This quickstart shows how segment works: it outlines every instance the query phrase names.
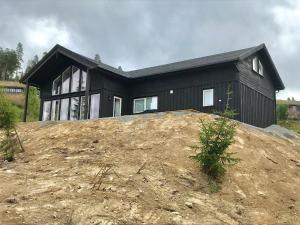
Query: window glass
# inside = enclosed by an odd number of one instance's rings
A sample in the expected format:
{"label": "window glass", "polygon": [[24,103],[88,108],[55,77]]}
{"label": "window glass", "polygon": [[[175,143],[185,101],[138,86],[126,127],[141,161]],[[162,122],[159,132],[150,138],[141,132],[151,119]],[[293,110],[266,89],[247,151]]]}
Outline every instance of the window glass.
{"label": "window glass", "polygon": [[86,89],[86,81],[87,75],[85,71],[82,71],[81,86],[81,91],[87,90]]}
{"label": "window glass", "polygon": [[73,97],[72,99],[71,97],[70,113],[70,120],[78,120],[79,110],[79,97]]}
{"label": "window glass", "polygon": [[113,113],[113,115],[114,117],[121,116],[121,115],[122,99],[117,97],[114,97]]}
{"label": "window glass", "polygon": [[61,93],[61,76],[57,77],[53,82],[52,91],[52,95],[57,95]]}
{"label": "window glass", "polygon": [[100,101],[100,94],[93,94],[92,96],[91,94],[91,98],[90,113],[90,119],[100,118],[99,117]]}
{"label": "window glass", "polygon": [[79,86],[80,74],[80,70],[77,68],[73,66],[72,69],[72,77],[71,88],[71,92],[78,92],[79,90]]}
{"label": "window glass", "polygon": [[203,90],[203,106],[213,106],[214,104],[214,89],[205,89],[207,90]]}
{"label": "window glass", "polygon": [[59,106],[60,100],[53,100],[52,103],[51,119],[51,120],[56,121],[59,119]]}
{"label": "window glass", "polygon": [[44,101],[43,106],[43,108],[42,121],[46,121],[50,120],[50,115],[51,117],[50,111],[51,105],[51,101]]}
{"label": "window glass", "polygon": [[146,110],[153,110],[157,109],[157,103],[158,97],[149,97],[147,98],[146,99]]}
{"label": "window glass", "polygon": [[145,100],[144,98],[142,99],[135,99],[134,102],[134,113],[139,113],[144,111],[145,109]]}
{"label": "window glass", "polygon": [[62,75],[62,94],[67,93],[69,93],[70,84],[71,68],[70,66],[69,68],[64,71]]}
{"label": "window glass", "polygon": [[259,62],[259,66],[258,73],[263,76],[263,66],[260,60]]}
{"label": "window glass", "polygon": [[69,104],[69,98],[65,98],[67,99],[62,99],[61,102],[60,116],[60,120],[68,120]]}
{"label": "window glass", "polygon": [[80,111],[80,117],[81,121],[83,119],[85,119],[84,116],[86,101],[86,100],[85,96],[81,96]]}
{"label": "window glass", "polygon": [[255,58],[253,58],[252,62],[253,70],[256,72],[258,72],[258,60],[256,56]]}

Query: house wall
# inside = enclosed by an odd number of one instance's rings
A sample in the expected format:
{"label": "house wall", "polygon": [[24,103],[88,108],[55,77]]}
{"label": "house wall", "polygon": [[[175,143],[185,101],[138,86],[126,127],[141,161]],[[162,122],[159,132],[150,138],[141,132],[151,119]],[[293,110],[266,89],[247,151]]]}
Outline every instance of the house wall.
{"label": "house wall", "polygon": [[[241,61],[237,63],[237,67],[239,71],[239,75],[240,87],[241,114],[240,121],[253,125],[261,127],[265,127],[276,123],[276,100],[275,91],[270,70],[271,71],[265,63],[265,59],[263,55],[256,54]],[[256,56],[262,62],[264,69],[264,77],[255,72],[252,68],[252,58]]]}
{"label": "house wall", "polygon": [[[186,71],[176,72],[176,74],[164,74],[163,76],[149,79],[141,79],[136,81],[130,85],[130,102],[128,114],[133,114],[133,99],[143,97],[158,96],[158,111],[167,111],[185,109],[195,109],[204,112],[223,111],[226,104],[228,83],[231,83],[233,93],[231,102],[231,108],[239,111],[240,107],[238,97],[239,93],[237,79],[237,71],[234,65],[225,65],[207,69],[197,69]],[[203,107],[203,94],[202,96],[203,89],[209,89],[214,88],[214,106],[210,107]],[[173,94],[170,94],[170,90],[173,90]]]}

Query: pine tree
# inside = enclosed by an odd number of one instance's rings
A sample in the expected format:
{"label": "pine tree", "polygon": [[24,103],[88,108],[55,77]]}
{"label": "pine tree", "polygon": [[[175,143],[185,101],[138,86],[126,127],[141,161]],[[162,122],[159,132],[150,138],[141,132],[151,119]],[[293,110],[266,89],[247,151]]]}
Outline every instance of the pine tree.
{"label": "pine tree", "polygon": [[99,54],[95,54],[94,60],[98,63],[102,62],[101,61]]}
{"label": "pine tree", "polygon": [[38,55],[35,55],[33,59],[28,61],[27,67],[26,68],[25,73],[27,73],[38,63],[39,59]]}

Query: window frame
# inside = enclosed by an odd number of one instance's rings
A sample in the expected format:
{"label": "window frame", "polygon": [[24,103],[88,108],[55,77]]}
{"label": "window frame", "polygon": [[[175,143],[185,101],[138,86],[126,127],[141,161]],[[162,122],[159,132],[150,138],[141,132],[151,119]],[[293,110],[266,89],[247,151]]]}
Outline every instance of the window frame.
{"label": "window frame", "polygon": [[[143,113],[144,112],[148,110],[158,110],[158,96],[156,95],[154,96],[152,96],[140,98],[132,99],[134,100],[133,103],[133,114]],[[157,98],[157,105],[156,109],[147,109],[147,98]],[[143,99],[144,101],[144,110],[140,112],[135,112],[135,103],[137,100],[141,100]]]}
{"label": "window frame", "polygon": [[[208,88],[206,89],[202,89],[202,107],[211,107],[215,105],[214,100],[215,99],[214,94],[214,88]],[[212,91],[212,104],[206,105],[204,105],[205,101],[205,92],[209,92],[207,91]]]}
{"label": "window frame", "polygon": [[120,101],[120,116],[122,116],[122,97],[114,96],[113,101],[113,117],[117,117],[115,115],[115,99],[119,99]]}

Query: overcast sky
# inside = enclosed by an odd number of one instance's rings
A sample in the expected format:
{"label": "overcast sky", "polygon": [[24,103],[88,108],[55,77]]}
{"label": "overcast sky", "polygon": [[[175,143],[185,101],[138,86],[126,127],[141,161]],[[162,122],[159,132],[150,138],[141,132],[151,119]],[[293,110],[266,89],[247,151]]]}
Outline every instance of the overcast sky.
{"label": "overcast sky", "polygon": [[96,0],[48,0],[0,0],[0,47],[15,48],[18,42],[23,43],[25,63],[36,54],[40,56],[44,51],[48,51],[57,43],[92,58],[98,52],[103,62],[116,67],[121,65],[124,70],[129,70],[161,64],[249,47],[265,43],[286,86],[286,90],[279,94],[279,98],[295,97],[300,101],[300,1],[286,0],[271,1],[267,0],[226,0],[222,1],[186,0],[181,1],[171,0],[134,0],[130,1]]}

